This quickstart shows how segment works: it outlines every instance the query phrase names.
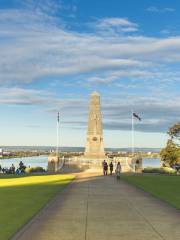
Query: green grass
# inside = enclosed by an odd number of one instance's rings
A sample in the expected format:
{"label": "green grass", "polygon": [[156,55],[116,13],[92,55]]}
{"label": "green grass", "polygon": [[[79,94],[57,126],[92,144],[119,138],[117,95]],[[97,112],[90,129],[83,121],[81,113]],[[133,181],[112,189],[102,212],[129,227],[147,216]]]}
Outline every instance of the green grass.
{"label": "green grass", "polygon": [[14,177],[12,176],[0,175],[0,239],[3,240],[9,239],[15,232],[38,212],[55,194],[63,189],[74,177],[73,175],[54,175],[30,176],[26,175],[22,177],[23,176],[18,176]]}
{"label": "green grass", "polygon": [[127,181],[127,182],[136,186],[142,189],[147,192],[151,193],[152,195],[169,203],[178,209],[180,209],[180,176],[157,175],[151,175],[147,174],[149,175],[130,175],[132,176],[123,175],[122,178]]}

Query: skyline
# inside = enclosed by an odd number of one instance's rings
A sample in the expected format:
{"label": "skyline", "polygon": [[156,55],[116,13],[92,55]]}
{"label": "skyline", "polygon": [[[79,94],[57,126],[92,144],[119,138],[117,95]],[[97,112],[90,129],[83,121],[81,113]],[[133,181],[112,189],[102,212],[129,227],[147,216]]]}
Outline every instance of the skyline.
{"label": "skyline", "polygon": [[178,14],[180,7],[180,2],[168,0],[164,1],[160,0],[154,1],[147,0],[133,1],[121,1],[115,0],[103,2],[75,0],[62,1],[54,0],[37,1],[33,0],[22,1],[18,0],[0,0],[0,82],[1,140],[0,145],[56,145],[56,126],[57,112],[60,112],[60,146],[85,146],[86,138],[90,93],[95,90],[100,92],[103,121],[105,147],[131,147],[131,114],[132,108],[143,120],[135,123],[135,147],[162,147],[166,144],[168,127],[180,120],[180,99],[179,95],[180,85],[180,32],[178,28],[180,21]]}

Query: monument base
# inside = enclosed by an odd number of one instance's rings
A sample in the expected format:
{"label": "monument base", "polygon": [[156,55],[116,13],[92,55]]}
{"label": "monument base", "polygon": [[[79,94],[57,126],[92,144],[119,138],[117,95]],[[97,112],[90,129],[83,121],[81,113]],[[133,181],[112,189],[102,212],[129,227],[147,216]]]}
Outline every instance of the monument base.
{"label": "monument base", "polygon": [[83,157],[87,159],[106,159],[107,157],[104,151],[85,151]]}
{"label": "monument base", "polygon": [[101,163],[103,162],[101,161],[108,160],[108,157],[104,154],[98,154],[100,155],[94,154],[84,154],[82,157],[83,160],[86,161],[93,163]]}
{"label": "monument base", "polygon": [[142,171],[142,158],[140,157],[134,157],[136,158],[128,157],[115,157],[111,160],[113,160],[113,163],[115,163],[115,166],[119,161],[121,165],[121,171],[124,173],[141,173]]}

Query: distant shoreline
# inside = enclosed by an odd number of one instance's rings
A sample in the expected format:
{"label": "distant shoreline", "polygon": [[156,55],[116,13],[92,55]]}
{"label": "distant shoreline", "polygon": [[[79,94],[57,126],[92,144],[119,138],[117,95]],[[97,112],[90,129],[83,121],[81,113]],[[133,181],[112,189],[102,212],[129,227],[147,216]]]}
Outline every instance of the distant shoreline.
{"label": "distant shoreline", "polygon": [[[1,148],[6,151],[6,150],[13,151],[48,151],[56,149],[56,147],[54,146],[0,146],[0,148]],[[59,147],[60,151],[67,152],[84,152],[85,147]],[[135,152],[146,152],[159,153],[161,149],[162,148],[135,148]],[[105,151],[112,152],[110,151],[115,152],[121,151],[130,152],[131,150],[131,148],[127,147],[128,148],[105,148]]]}

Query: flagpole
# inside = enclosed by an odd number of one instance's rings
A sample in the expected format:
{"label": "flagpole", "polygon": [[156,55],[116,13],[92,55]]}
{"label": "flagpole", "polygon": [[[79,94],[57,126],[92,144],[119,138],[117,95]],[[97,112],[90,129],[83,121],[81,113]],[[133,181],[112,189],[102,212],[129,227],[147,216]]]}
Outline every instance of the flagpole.
{"label": "flagpole", "polygon": [[135,173],[135,164],[133,163],[134,153],[134,147],[135,149],[134,142],[134,113],[133,109],[131,114],[132,116],[132,129],[131,133],[132,137],[132,150],[131,148],[132,152],[132,166],[133,164],[132,168]]}
{"label": "flagpole", "polygon": [[131,113],[131,119],[132,117],[131,122],[131,126],[132,124],[131,131],[131,147],[132,157],[134,157],[134,122],[133,109]]}
{"label": "flagpole", "polygon": [[[59,153],[59,111],[57,114],[57,133],[56,146],[56,153],[57,159],[58,161]],[[56,169],[57,171],[57,167],[56,165]]]}

